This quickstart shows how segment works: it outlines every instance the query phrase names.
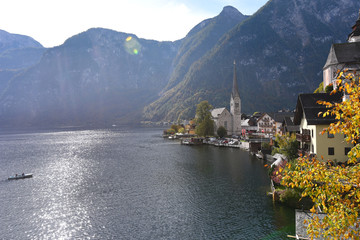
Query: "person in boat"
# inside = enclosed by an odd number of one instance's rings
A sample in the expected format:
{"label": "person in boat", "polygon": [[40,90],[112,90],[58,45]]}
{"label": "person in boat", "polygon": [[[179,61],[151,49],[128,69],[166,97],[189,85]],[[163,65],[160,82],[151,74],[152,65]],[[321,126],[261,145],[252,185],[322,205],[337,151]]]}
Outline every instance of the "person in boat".
{"label": "person in boat", "polygon": [[26,174],[22,173],[22,177],[23,176]]}
{"label": "person in boat", "polygon": [[17,175],[19,174],[15,174],[15,177],[19,176]]}

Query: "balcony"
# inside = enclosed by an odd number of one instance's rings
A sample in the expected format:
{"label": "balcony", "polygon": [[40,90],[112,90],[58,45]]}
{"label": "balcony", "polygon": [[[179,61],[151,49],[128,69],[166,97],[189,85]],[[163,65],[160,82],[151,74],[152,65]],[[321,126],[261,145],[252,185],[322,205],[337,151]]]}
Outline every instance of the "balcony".
{"label": "balcony", "polygon": [[301,134],[297,133],[296,136],[296,140],[300,142],[311,142],[311,139],[310,134],[304,133],[305,134]]}

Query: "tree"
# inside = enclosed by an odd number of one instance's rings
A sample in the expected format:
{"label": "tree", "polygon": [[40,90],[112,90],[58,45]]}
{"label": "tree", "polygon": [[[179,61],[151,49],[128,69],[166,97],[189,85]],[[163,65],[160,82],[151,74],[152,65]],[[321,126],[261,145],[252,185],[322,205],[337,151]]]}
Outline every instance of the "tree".
{"label": "tree", "polygon": [[185,133],[185,129],[182,127],[181,126],[178,130],[178,133],[183,133],[181,134]]}
{"label": "tree", "polygon": [[296,139],[296,135],[287,133],[288,134],[282,135],[276,135],[276,136],[275,140],[277,148],[276,146],[271,154],[280,153],[286,156],[289,161],[296,159],[298,157],[298,153],[299,143]]}
{"label": "tree", "polygon": [[227,135],[227,131],[225,127],[221,126],[217,129],[217,135],[221,138],[222,138]]}
{"label": "tree", "polygon": [[[341,72],[338,77],[337,84],[339,88],[332,91],[332,94],[336,92],[347,93],[348,99],[340,103],[334,103],[319,101],[318,103],[328,106],[329,110],[323,113],[318,113],[324,117],[330,114],[335,116],[336,121],[323,131],[322,133],[328,132],[333,134],[340,133],[346,135],[345,140],[355,145],[348,154],[348,163],[337,165],[330,162],[323,162],[316,158],[300,157],[297,162],[289,164],[284,171],[284,176],[281,182],[286,186],[302,190],[302,197],[309,196],[315,204],[310,211],[314,213],[312,220],[309,220],[307,230],[311,237],[318,237],[338,239],[360,239],[360,220],[359,216],[360,208],[360,164],[358,160],[360,157],[360,146],[359,142],[360,134],[359,128],[360,124],[360,90],[359,83],[351,73],[345,76],[346,72]],[[317,214],[320,210],[326,214],[324,219],[320,220]]]}
{"label": "tree", "polygon": [[167,129],[166,132],[168,134],[172,135],[176,133],[176,131],[174,129],[170,128],[171,129]]}
{"label": "tree", "polygon": [[313,92],[316,93],[320,93],[324,92],[323,86],[323,82],[320,82],[319,87]]}
{"label": "tree", "polygon": [[213,120],[209,117],[206,117],[202,122],[198,124],[195,130],[196,134],[200,136],[209,136],[214,135],[214,124]]}
{"label": "tree", "polygon": [[196,114],[196,119],[197,123],[199,123],[203,122],[206,118],[210,118],[211,120],[211,112],[210,112],[213,108],[214,107],[207,102],[209,101],[203,101],[198,104],[197,103]]}
{"label": "tree", "polygon": [[182,127],[181,126],[173,124],[172,126],[171,124],[171,129],[174,129],[177,134],[178,130]]}
{"label": "tree", "polygon": [[197,105],[196,114],[196,119],[197,125],[195,131],[197,135],[201,136],[205,136],[214,135],[214,123],[212,119],[211,118],[211,112],[210,112],[213,107],[207,102],[209,101],[202,101]]}

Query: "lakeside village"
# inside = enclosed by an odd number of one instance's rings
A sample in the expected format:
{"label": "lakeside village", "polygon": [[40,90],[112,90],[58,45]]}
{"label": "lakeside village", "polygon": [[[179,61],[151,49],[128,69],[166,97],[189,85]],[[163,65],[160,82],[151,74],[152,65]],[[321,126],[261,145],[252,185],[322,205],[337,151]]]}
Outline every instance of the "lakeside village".
{"label": "lakeside village", "polygon": [[[325,105],[321,105],[317,101],[323,101],[333,103],[339,103],[347,100],[350,96],[338,92],[333,95],[332,90],[338,88],[337,81],[340,72],[346,71],[354,77],[359,77],[360,67],[360,11],[359,16],[346,43],[337,43],[332,45],[323,69],[323,80],[318,89],[313,93],[304,93],[298,95],[295,111],[283,111],[272,113],[261,113],[257,112],[250,116],[241,113],[241,101],[237,83],[236,66],[234,61],[233,86],[230,98],[230,111],[224,107],[212,109],[211,105],[206,101],[201,102],[197,106],[195,119],[178,125],[174,124],[170,129],[164,130],[164,137],[171,139],[180,139],[181,144],[192,145],[209,144],[220,147],[236,147],[246,150],[269,163],[269,175],[273,183],[272,192],[274,200],[283,202],[295,208],[304,208],[308,200],[308,207],[313,205],[310,199],[302,199],[299,193],[280,185],[281,175],[278,170],[285,166],[287,162],[295,160],[300,156],[316,157],[325,161],[330,160],[336,163],[345,163],[348,159],[348,153],[354,145],[346,142],[342,134],[320,133],[336,121],[335,116],[319,114],[328,110]],[[304,219],[309,218],[309,214],[302,211],[296,210],[296,235],[308,240]]]}

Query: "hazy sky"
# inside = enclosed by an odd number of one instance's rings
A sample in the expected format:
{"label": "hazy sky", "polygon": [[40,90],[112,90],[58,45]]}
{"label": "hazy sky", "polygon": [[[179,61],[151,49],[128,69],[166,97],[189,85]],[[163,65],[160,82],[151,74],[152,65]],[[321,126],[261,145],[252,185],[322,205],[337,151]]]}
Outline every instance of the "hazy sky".
{"label": "hazy sky", "polygon": [[62,44],[67,38],[93,27],[101,27],[134,34],[141,38],[160,40],[177,40],[185,37],[189,30],[204,19],[213,17],[219,14],[224,6],[230,5],[236,8],[245,15],[250,15],[255,12],[267,2],[267,0],[2,0],[0,6],[0,29],[13,33],[27,35],[32,37],[46,47],[52,47]]}

